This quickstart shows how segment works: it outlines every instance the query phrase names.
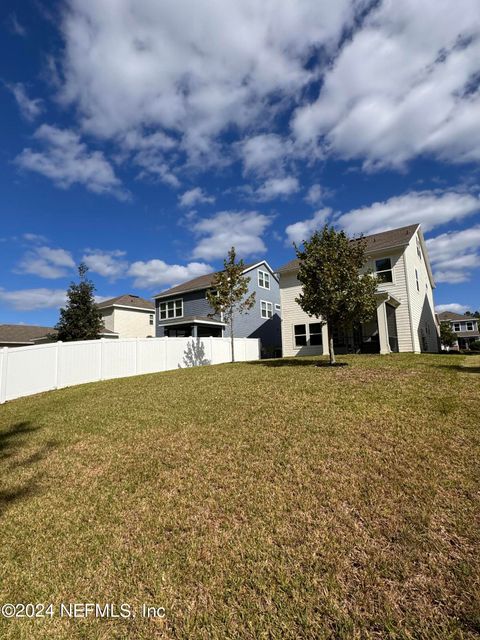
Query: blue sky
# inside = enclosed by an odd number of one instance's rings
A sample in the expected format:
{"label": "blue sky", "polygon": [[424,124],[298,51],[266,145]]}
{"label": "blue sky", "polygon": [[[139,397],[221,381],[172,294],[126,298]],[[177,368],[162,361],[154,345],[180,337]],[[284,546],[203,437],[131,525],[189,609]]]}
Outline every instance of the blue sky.
{"label": "blue sky", "polygon": [[266,257],[274,269],[293,257],[292,241],[300,241],[327,221],[352,234],[373,232],[417,222],[422,222],[437,282],[435,304],[458,311],[480,309],[480,207],[479,192],[480,128],[480,4],[475,0],[405,0],[400,3],[359,0],[300,1],[258,0],[123,0],[3,1],[0,18],[0,163],[0,323],[55,324],[68,282],[75,277],[75,265],[84,259],[101,298],[131,292],[148,297],[166,287],[218,268],[232,243],[246,261]]}

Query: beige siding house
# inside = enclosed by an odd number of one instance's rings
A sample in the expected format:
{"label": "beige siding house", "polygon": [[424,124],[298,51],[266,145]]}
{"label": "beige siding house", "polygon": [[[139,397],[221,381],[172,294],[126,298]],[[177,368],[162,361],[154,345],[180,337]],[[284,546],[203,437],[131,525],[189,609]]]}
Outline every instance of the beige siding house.
{"label": "beige siding house", "polygon": [[[437,352],[439,348],[438,337],[438,328],[434,312],[433,293],[434,283],[426,247],[420,225],[417,224],[365,237],[368,260],[364,270],[376,273],[378,280],[376,316],[370,322],[334,330],[334,344],[338,353],[376,353],[387,354],[393,352]],[[307,316],[295,301],[301,291],[301,285],[297,278],[299,264],[296,258],[279,269],[282,318],[282,347],[284,356],[328,354],[327,326],[318,319]]]}
{"label": "beige siding house", "polygon": [[98,306],[102,314],[104,325],[106,329],[117,334],[119,338],[137,338],[153,337],[155,334],[155,307],[153,303],[136,295],[126,294],[99,303]]}

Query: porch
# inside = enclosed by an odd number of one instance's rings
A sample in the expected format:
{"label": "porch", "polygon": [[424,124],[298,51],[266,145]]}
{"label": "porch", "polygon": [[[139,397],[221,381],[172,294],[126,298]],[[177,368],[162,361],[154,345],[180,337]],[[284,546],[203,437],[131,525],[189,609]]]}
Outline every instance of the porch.
{"label": "porch", "polygon": [[[377,308],[375,316],[370,321],[363,323],[353,323],[342,328],[338,328],[333,331],[334,351],[339,354],[357,353],[387,354],[399,351],[396,311],[400,303],[396,298],[385,292],[378,292],[376,296],[377,300]],[[328,341],[325,340],[325,353],[328,353]]]}
{"label": "porch", "polygon": [[196,338],[215,337],[223,337],[225,323],[221,321],[212,318],[200,316],[190,316],[182,318],[163,322],[159,325],[159,329],[163,331],[163,336],[168,337],[192,337]]}

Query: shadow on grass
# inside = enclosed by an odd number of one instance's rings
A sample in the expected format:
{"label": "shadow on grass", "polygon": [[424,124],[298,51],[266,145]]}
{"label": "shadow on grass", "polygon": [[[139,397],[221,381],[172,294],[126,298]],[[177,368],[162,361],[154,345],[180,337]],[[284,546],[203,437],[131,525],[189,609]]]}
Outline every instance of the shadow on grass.
{"label": "shadow on grass", "polygon": [[473,373],[480,374],[480,367],[464,365],[457,364],[451,363],[453,364],[439,365],[432,365],[437,368],[447,369],[453,371],[458,371],[464,373]]}
{"label": "shadow on grass", "polygon": [[249,362],[253,365],[271,367],[292,367],[305,366],[335,369],[333,368],[348,366],[348,363],[338,362],[334,365],[330,365],[329,361],[316,359],[317,358],[300,358],[288,358],[259,360]]}
{"label": "shadow on grass", "polygon": [[[27,457],[17,460],[23,449],[29,446],[28,438],[40,428],[33,425],[29,422],[19,422],[0,432],[0,476],[4,482],[8,481],[17,470],[33,466],[45,458],[55,446],[57,442],[49,441],[35,450]],[[12,487],[0,489],[0,517],[4,512],[14,502],[38,495],[38,477],[31,476],[27,481]]]}

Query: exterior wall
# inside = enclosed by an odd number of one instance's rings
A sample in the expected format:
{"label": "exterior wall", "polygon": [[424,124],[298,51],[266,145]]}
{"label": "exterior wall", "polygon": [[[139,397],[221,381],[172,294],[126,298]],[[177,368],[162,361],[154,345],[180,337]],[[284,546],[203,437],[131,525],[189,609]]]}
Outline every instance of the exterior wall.
{"label": "exterior wall", "polygon": [[[197,316],[205,317],[212,312],[212,310],[206,298],[206,289],[196,291],[177,294],[167,298],[157,299],[155,300],[156,328],[156,337],[164,337],[164,326],[159,318],[159,309],[160,303],[178,299],[183,299],[183,317],[193,316]],[[220,320],[219,316],[214,316],[211,320]],[[177,319],[181,321],[182,317]],[[171,320],[166,325],[170,324]]]}
{"label": "exterior wall", "polygon": [[394,249],[368,255],[368,260],[365,267],[365,271],[375,271],[375,261],[381,258],[390,258],[392,263],[393,279],[393,283],[379,283],[378,288],[378,292],[387,292],[396,298],[400,303],[395,311],[397,326],[398,347],[400,352],[409,352],[414,350],[412,339],[412,331],[410,323],[410,317],[408,299],[408,292],[404,257],[402,249]]}
{"label": "exterior wall", "polygon": [[323,346],[309,346],[295,347],[294,334],[294,325],[299,324],[307,324],[319,321],[312,318],[304,312],[295,300],[301,292],[301,285],[297,278],[296,272],[281,274],[280,283],[280,294],[282,314],[281,328],[282,340],[282,352],[283,356],[305,355],[315,355],[328,353],[328,343],[325,329],[323,332]]}
{"label": "exterior wall", "polygon": [[155,314],[154,310],[148,311],[133,309],[114,308],[112,314],[113,321],[106,316],[105,319],[105,327],[119,334],[119,338],[143,338],[155,335],[155,326],[150,324],[150,316]]}
{"label": "exterior wall", "polygon": [[[281,348],[281,315],[280,310],[275,310],[275,304],[280,305],[280,292],[279,283],[266,266],[260,264],[260,266],[246,273],[250,280],[246,297],[255,292],[255,304],[251,310],[244,314],[236,314],[234,321],[234,331],[235,337],[250,338],[260,338],[262,349],[270,351]],[[258,284],[258,270],[267,271],[270,275],[270,289],[261,288]],[[269,319],[261,318],[261,300],[272,303],[273,318]],[[225,336],[230,336],[229,326],[225,330]]]}
{"label": "exterior wall", "polygon": [[[416,239],[418,234],[414,234],[404,253],[409,299],[409,303],[413,332],[414,352],[438,352],[438,331],[434,311],[433,293],[431,287],[423,253],[421,259],[418,255]],[[417,270],[419,287],[417,288],[415,269]]]}
{"label": "exterior wall", "polygon": [[111,308],[109,309],[101,310],[104,324],[105,328],[109,330],[114,331],[114,310],[115,309]]}

